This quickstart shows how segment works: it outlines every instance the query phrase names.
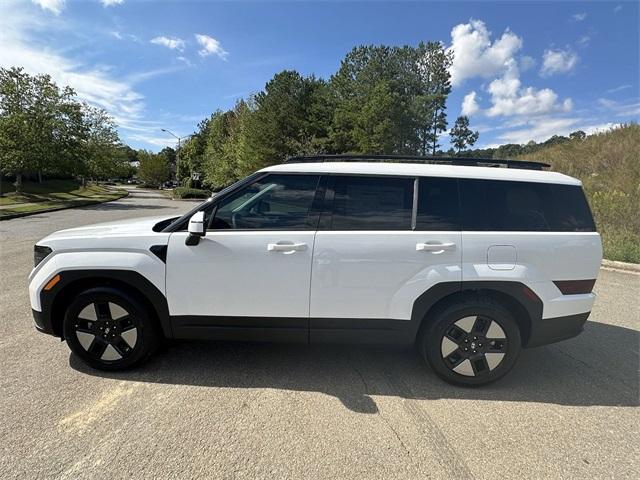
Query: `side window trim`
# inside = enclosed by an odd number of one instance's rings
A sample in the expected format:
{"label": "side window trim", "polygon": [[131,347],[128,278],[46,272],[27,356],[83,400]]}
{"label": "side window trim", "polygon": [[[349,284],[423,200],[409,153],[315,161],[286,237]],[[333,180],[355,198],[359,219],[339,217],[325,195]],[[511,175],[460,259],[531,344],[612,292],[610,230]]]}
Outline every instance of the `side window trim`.
{"label": "side window trim", "polygon": [[418,206],[419,194],[419,189],[420,177],[414,177],[413,194],[412,212],[411,219],[411,230],[415,232],[417,225]]}

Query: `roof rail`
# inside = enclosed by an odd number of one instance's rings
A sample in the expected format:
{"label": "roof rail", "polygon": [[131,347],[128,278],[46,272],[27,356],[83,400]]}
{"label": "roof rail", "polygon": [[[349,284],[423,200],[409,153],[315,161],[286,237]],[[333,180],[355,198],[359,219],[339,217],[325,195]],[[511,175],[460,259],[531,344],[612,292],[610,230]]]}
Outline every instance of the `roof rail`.
{"label": "roof rail", "polygon": [[550,167],[550,165],[542,162],[512,160],[465,157],[412,156],[408,155],[383,155],[343,154],[321,154],[323,155],[299,156],[293,156],[288,158],[284,163],[313,163],[336,162],[373,162],[443,164],[451,165],[466,166],[503,167],[509,168],[539,170]]}

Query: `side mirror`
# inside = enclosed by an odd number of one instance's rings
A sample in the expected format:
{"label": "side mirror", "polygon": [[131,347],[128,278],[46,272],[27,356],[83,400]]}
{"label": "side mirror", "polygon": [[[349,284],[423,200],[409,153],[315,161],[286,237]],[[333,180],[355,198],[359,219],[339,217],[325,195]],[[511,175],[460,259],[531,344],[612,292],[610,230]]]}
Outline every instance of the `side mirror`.
{"label": "side mirror", "polygon": [[205,236],[206,232],[204,222],[204,211],[199,211],[192,216],[189,220],[188,227],[188,231],[189,235],[185,241],[186,245],[198,245],[200,238],[201,237]]}

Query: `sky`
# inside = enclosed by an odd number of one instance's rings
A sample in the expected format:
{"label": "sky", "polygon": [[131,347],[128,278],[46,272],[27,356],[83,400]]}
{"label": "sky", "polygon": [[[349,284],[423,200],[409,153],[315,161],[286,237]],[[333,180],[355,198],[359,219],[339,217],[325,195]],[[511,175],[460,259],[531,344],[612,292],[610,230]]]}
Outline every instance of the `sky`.
{"label": "sky", "polygon": [[[177,143],[163,128],[182,136],[195,132],[198,123],[217,109],[230,109],[238,99],[261,90],[272,75],[286,68],[328,79],[339,67],[341,60],[353,47],[361,44],[416,45],[421,41],[440,41],[455,54],[451,71],[453,88],[446,107],[450,124],[461,114],[469,115],[472,127],[480,132],[479,147],[544,140],[555,134],[564,135],[579,129],[591,133],[640,118],[640,66],[639,3],[622,1],[590,2],[565,1],[431,2],[232,1],[54,0],[0,0],[0,67],[22,66],[30,73],[49,73],[59,85],[72,85],[80,98],[107,110],[115,119],[124,142],[136,148],[157,150]],[[447,133],[441,143],[448,148]]]}

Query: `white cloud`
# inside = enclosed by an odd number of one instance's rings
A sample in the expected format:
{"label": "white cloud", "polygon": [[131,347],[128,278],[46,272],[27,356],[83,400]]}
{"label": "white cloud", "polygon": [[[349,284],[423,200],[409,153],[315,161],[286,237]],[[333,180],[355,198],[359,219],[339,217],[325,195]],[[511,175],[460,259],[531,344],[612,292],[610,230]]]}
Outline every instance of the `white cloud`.
{"label": "white cloud", "polygon": [[589,134],[606,131],[619,125],[614,123],[592,123],[579,118],[540,118],[528,122],[525,128],[508,131],[498,136],[498,139],[505,143],[510,143],[525,144],[532,140],[536,142],[541,142],[546,140],[555,135],[560,135],[567,136],[572,132],[578,130],[582,130]]}
{"label": "white cloud", "polygon": [[471,116],[477,113],[480,109],[476,99],[477,95],[475,91],[472,91],[464,97],[462,104],[461,115],[466,116]]}
{"label": "white cloud", "polygon": [[39,5],[42,9],[52,11],[55,15],[59,15],[65,6],[65,0],[32,0],[32,3]]}
{"label": "white cloud", "polygon": [[578,55],[574,52],[568,49],[564,50],[560,49],[556,50],[547,49],[543,55],[543,64],[540,71],[540,76],[547,77],[559,73],[569,73],[578,64]]}
{"label": "white cloud", "polygon": [[614,7],[613,12],[616,13],[620,12],[623,8],[622,5],[616,5],[616,7]]}
{"label": "white cloud", "polygon": [[200,56],[205,57],[214,54],[223,60],[226,60],[228,56],[228,52],[223,49],[219,41],[214,38],[207,35],[201,34],[197,34],[195,35],[197,42],[203,47],[198,52]]}
{"label": "white cloud", "polygon": [[586,47],[590,42],[591,38],[590,35],[583,35],[577,42],[578,45],[582,47]]}
{"label": "white cloud", "polygon": [[182,52],[185,47],[185,41],[179,38],[175,37],[158,36],[152,39],[150,43],[163,46],[172,49],[176,49]]}
{"label": "white cloud", "polygon": [[[144,119],[145,111],[144,96],[134,89],[134,79],[118,78],[110,67],[90,65],[79,59],[69,57],[67,53],[53,49],[50,45],[39,41],[41,32],[51,32],[53,23],[49,19],[23,11],[18,4],[3,4],[0,9],[0,67],[22,66],[29,74],[48,73],[59,86],[69,85],[75,90],[79,99],[104,109],[113,116],[120,128],[127,130],[144,127],[148,131],[149,127]],[[68,28],[67,23],[55,27]],[[142,80],[144,72],[136,75]]]}
{"label": "white cloud", "polygon": [[100,0],[100,1],[104,7],[107,7],[116,5],[120,5],[124,3],[124,0]]}
{"label": "white cloud", "polygon": [[453,52],[454,56],[451,72],[452,85],[460,85],[466,78],[477,77],[490,78],[503,72],[509,62],[522,46],[522,40],[516,35],[507,29],[499,39],[491,41],[491,33],[482,21],[471,19],[469,23],[456,25],[451,32],[452,43],[448,50]]}
{"label": "white cloud", "polygon": [[189,67],[193,67],[193,63],[187,58],[184,56],[178,56],[177,59],[178,60],[182,62],[187,66]]}
{"label": "white cloud", "polygon": [[572,19],[577,22],[585,20],[587,18],[587,14],[583,12],[579,13],[577,13],[572,15]]}
{"label": "white cloud", "polygon": [[522,87],[517,68],[515,65],[506,72],[504,76],[491,82],[487,89],[492,99],[492,105],[486,112],[487,116],[493,117],[498,116],[510,116],[519,115],[524,116],[541,115],[559,111],[569,112],[573,106],[570,98],[559,103],[557,94],[550,88],[538,89],[531,87]]}
{"label": "white cloud", "polygon": [[519,67],[520,65],[520,70],[523,72],[527,71],[531,69],[536,66],[536,61],[533,57],[524,55],[526,56],[521,57],[520,60]]}
{"label": "white cloud", "polygon": [[628,84],[624,84],[626,85],[621,85],[617,87],[613,88],[607,90],[607,93],[613,93],[621,91],[627,89],[632,88],[632,85]]}
{"label": "white cloud", "polygon": [[[492,40],[491,34],[481,20],[470,20],[469,24],[461,24],[454,27],[451,32],[452,40],[450,49],[454,54],[454,63],[451,70],[453,84],[460,84],[465,78],[476,77],[492,78],[491,82],[484,88],[490,95],[491,105],[483,110],[479,104],[477,93],[473,91],[465,96],[462,105],[462,115],[469,115],[481,113],[489,117],[507,116],[514,117],[540,116],[560,112],[568,112],[573,108],[571,99],[560,100],[555,92],[548,88],[539,89],[523,86],[520,77],[521,70],[531,69],[536,61],[527,55],[519,59],[515,56],[522,46],[522,39],[508,29],[499,39]],[[512,127],[515,120],[511,120]]]}
{"label": "white cloud", "polygon": [[611,113],[618,117],[635,117],[636,121],[640,115],[640,102],[636,101],[628,102],[629,103],[619,102],[604,98],[598,98],[598,104],[602,107],[607,110]]}
{"label": "white cloud", "polygon": [[150,134],[139,133],[129,135],[129,139],[134,141],[141,142],[160,147],[164,147],[169,146],[173,148],[177,147],[177,140],[169,136],[163,137]]}
{"label": "white cloud", "polygon": [[185,68],[181,67],[173,66],[175,67],[162,68],[134,73],[127,76],[125,80],[129,84],[133,85],[144,82],[157,77],[168,74],[177,72]]}

